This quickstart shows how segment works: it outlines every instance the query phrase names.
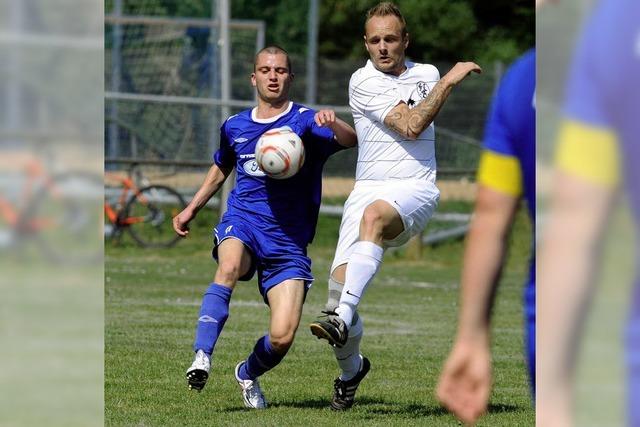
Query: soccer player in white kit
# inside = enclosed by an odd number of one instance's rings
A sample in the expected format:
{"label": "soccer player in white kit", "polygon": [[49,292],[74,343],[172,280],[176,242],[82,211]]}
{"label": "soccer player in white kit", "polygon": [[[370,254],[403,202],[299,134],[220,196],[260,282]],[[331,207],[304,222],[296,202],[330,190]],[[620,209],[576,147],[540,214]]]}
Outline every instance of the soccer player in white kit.
{"label": "soccer player in white kit", "polygon": [[352,75],[349,86],[349,99],[358,138],[358,156],[355,187],[345,204],[338,243],[329,280],[329,297],[326,315],[310,325],[312,333],[319,338],[327,339],[334,348],[335,355],[342,372],[335,382],[331,407],[336,410],[347,409],[353,405],[356,388],[370,369],[369,360],[360,354],[359,346],[363,330],[357,307],[367,287],[378,270],[386,247],[400,246],[422,231],[435,210],[440,195],[436,185],[435,132],[433,120],[455,85],[472,72],[481,72],[480,67],[472,62],[457,63],[441,80],[438,71],[433,65],[412,63],[404,58],[409,41],[404,18],[395,3],[383,2],[367,11],[364,41],[370,57],[366,65]]}

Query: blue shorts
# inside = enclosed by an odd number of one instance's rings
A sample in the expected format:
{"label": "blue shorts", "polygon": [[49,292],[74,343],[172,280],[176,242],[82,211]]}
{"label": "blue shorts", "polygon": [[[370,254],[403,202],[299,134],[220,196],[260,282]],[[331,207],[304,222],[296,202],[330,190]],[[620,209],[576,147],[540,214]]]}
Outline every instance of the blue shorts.
{"label": "blue shorts", "polygon": [[224,214],[222,221],[214,229],[214,247],[212,251],[213,258],[218,261],[217,250],[221,242],[229,238],[234,238],[242,242],[249,251],[252,260],[250,269],[244,276],[240,277],[239,281],[247,281],[252,279],[256,271],[258,272],[258,288],[266,304],[268,305],[267,293],[270,289],[286,280],[293,279],[303,280],[305,284],[305,296],[314,279],[311,273],[311,261],[306,252],[306,248],[302,248],[281,230],[275,227],[261,227],[251,223],[244,218],[237,215]]}

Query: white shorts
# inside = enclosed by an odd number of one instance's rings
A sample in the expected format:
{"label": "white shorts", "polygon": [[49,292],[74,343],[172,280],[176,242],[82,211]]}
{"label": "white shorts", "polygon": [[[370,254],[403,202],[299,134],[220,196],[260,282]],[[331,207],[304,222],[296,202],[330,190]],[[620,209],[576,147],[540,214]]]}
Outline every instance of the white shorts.
{"label": "white shorts", "polygon": [[339,234],[339,239],[331,269],[331,273],[340,265],[347,263],[353,250],[353,246],[359,239],[359,229],[365,208],[376,200],[386,201],[398,211],[404,225],[404,230],[395,239],[383,241],[384,248],[402,246],[412,237],[422,232],[435,211],[439,200],[440,193],[434,182],[422,180],[403,180],[401,181],[366,181],[356,182],[355,186],[345,203]]}

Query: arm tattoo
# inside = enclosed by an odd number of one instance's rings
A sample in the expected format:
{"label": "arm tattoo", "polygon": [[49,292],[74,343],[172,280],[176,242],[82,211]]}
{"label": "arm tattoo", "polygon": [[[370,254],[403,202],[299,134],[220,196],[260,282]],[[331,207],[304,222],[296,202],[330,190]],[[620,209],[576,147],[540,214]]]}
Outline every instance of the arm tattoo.
{"label": "arm tattoo", "polygon": [[408,109],[404,108],[405,109],[397,109],[400,111],[392,111],[385,120],[388,124],[393,130],[402,135],[407,132],[407,127],[402,125],[407,122]]}
{"label": "arm tattoo", "polygon": [[442,84],[438,82],[429,93],[427,97],[422,101],[412,110],[410,110],[407,125],[408,131],[416,135],[418,135],[424,131],[432,122],[451,92],[452,86]]}
{"label": "arm tattoo", "polygon": [[416,105],[416,107],[410,110],[406,105],[393,109],[385,119],[385,124],[398,133],[411,138],[412,136],[416,137],[424,131],[432,122],[451,92],[452,86],[439,81],[429,93],[426,98]]}

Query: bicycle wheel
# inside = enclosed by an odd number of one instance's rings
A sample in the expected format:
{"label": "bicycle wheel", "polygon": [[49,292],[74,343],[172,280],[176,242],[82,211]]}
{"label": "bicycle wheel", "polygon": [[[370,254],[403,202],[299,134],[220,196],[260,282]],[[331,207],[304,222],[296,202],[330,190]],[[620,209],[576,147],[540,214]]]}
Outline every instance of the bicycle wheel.
{"label": "bicycle wheel", "polygon": [[23,236],[36,238],[45,256],[52,261],[74,265],[82,265],[101,261],[103,254],[102,219],[104,182],[102,177],[84,172],[70,172],[53,176],[51,180],[40,188],[26,209],[19,225],[19,231]]}
{"label": "bicycle wheel", "polygon": [[159,185],[151,185],[141,189],[128,200],[120,223],[124,223],[134,240],[144,247],[169,247],[175,244],[180,238],[174,231],[172,227],[172,219],[187,205],[179,193],[170,187]]}

